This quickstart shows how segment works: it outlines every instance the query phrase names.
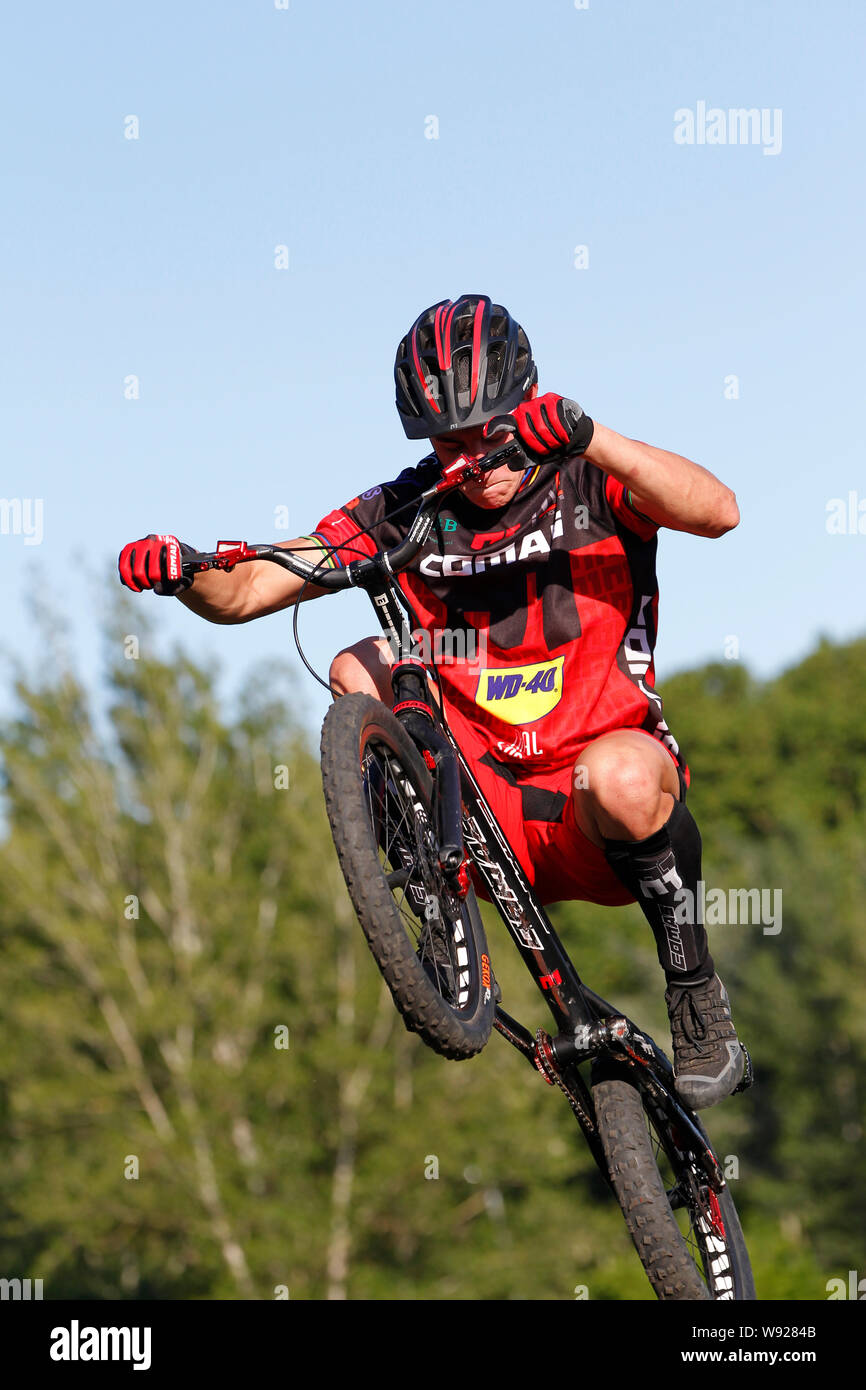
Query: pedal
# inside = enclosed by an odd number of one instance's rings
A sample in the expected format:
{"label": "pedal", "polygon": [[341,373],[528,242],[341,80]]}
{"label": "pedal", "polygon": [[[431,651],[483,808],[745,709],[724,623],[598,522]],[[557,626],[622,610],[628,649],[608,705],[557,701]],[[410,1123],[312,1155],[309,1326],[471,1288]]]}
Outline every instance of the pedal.
{"label": "pedal", "polygon": [[744,1091],[750,1088],[754,1081],[754,1070],[751,1057],[746,1047],[741,1043],[741,1047],[744,1055],[745,1063],[743,1078],[733,1090],[730,1094],[736,1094]]}

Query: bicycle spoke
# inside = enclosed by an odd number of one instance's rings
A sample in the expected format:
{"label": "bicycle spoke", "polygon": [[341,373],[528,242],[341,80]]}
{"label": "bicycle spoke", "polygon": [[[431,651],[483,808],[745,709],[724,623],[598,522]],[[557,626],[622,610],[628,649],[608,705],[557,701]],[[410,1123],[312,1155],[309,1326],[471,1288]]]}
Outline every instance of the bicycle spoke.
{"label": "bicycle spoke", "polygon": [[[432,868],[435,846],[428,826],[425,837],[427,844],[418,844],[416,810],[404,787],[405,776],[399,766],[393,766],[388,750],[367,747],[362,767],[368,811],[377,841],[384,874],[404,926],[413,944],[420,963],[428,972],[439,993],[451,1003],[459,1003],[460,966],[455,936],[463,940],[462,928],[442,918],[440,906],[441,895],[430,891],[429,882],[435,875]],[[423,907],[412,892],[413,885],[425,891],[426,901]],[[426,915],[432,911],[438,914],[434,919]]]}

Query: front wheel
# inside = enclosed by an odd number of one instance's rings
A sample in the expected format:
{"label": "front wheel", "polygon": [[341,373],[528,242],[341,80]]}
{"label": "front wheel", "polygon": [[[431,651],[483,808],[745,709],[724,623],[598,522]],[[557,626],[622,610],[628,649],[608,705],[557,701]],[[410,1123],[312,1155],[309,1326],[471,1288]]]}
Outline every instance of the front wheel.
{"label": "front wheel", "polygon": [[750,1263],[734,1201],[727,1186],[718,1195],[710,1191],[697,1168],[679,1148],[667,1117],[644,1106],[640,1090],[624,1080],[605,1080],[594,1083],[593,1094],[600,1135],[613,1186],[629,1231],[650,1282],[660,1300],[701,1301],[755,1300],[756,1296]]}
{"label": "front wheel", "polygon": [[326,806],[337,854],[360,925],[407,1028],[418,1033],[429,1047],[448,1058],[461,1059],[478,1054],[490,1037],[495,1006],[485,934],[473,890],[461,897],[454,892],[439,869],[436,831],[436,783],[402,724],[381,701],[359,692],[340,696],[327,712],[322,731],[321,758]]}

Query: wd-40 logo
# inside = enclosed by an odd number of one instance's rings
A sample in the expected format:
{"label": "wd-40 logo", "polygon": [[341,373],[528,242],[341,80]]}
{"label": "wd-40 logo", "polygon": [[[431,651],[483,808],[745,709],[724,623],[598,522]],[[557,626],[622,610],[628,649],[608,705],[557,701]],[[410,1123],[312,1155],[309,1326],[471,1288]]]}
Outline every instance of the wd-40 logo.
{"label": "wd-40 logo", "polygon": [[475,696],[477,704],[506,722],[515,725],[530,723],[543,717],[557,705],[562,697],[564,656],[549,662],[510,668],[486,669],[482,671]]}

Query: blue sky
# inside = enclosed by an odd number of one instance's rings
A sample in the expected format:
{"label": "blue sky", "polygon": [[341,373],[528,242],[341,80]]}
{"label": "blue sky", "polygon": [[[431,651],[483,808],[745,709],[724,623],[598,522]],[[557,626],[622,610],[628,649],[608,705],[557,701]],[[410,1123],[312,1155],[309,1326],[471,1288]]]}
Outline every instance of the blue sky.
{"label": "blue sky", "polygon": [[[697,459],[737,490],[743,522],[720,542],[662,532],[657,677],[723,655],[731,635],[750,670],[765,677],[804,656],[821,632],[841,640],[863,632],[866,535],[827,533],[827,502],[836,497],[866,500],[862,434],[864,7],[758,0],[588,1],[440,3],[433,7],[323,0],[151,3],[19,6],[6,17],[0,100],[4,138],[0,164],[3,371],[0,375],[1,497],[43,500],[42,543],[0,533],[3,647],[35,667],[45,660],[26,602],[33,592],[58,612],[84,671],[99,665],[99,614],[121,545],[150,531],[171,531],[207,549],[219,538],[280,539],[312,528],[327,510],[416,460],[423,451],[404,438],[393,406],[392,364],[396,343],[425,305],[469,290],[503,301],[529,331],[543,388],[572,396],[607,426]],[[232,629],[205,624],[170,599],[130,598],[130,630],[143,607],[166,636],[224,671],[226,693],[253,664],[292,654],[288,614]],[[674,113],[699,107],[781,111],[781,150],[766,155],[760,144],[677,144]],[[300,623],[309,657],[324,670],[333,651],[374,628],[358,594],[304,605]],[[327,697],[306,679],[302,712],[315,724]],[[274,531],[277,507],[288,506],[290,531]],[[274,268],[276,246],[289,247],[289,269]],[[124,399],[124,381],[139,378],[139,399]],[[575,246],[588,247],[588,267],[575,269]],[[124,138],[127,117],[138,117],[138,139]],[[725,397],[728,377],[738,378],[738,398]]]}

